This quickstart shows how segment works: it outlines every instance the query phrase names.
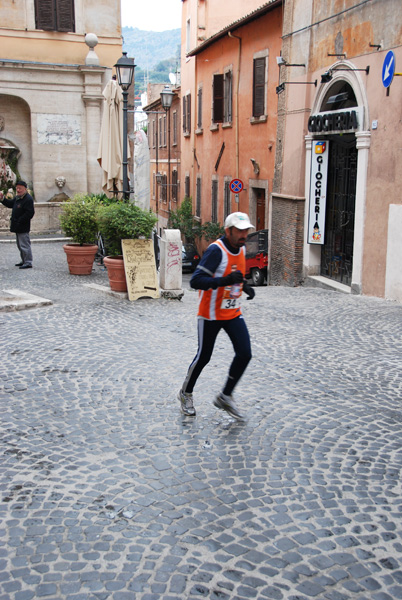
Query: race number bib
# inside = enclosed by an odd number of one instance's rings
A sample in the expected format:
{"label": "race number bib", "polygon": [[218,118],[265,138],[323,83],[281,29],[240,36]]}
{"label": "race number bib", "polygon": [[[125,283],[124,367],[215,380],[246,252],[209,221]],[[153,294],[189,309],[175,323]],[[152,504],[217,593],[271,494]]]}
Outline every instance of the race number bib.
{"label": "race number bib", "polygon": [[233,289],[235,286],[226,287],[224,290],[223,296],[221,304],[221,309],[227,310],[228,309],[236,309],[241,306],[241,302],[242,286],[238,285],[240,286],[236,286],[237,289]]}

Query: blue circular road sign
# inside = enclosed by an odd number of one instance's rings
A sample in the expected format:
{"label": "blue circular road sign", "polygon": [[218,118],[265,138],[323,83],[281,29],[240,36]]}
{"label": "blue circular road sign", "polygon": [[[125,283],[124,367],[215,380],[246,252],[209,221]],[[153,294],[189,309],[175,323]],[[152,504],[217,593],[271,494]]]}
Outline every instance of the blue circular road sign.
{"label": "blue circular road sign", "polygon": [[239,179],[233,179],[230,183],[230,189],[232,192],[237,194],[243,190],[243,182]]}
{"label": "blue circular road sign", "polygon": [[382,81],[384,88],[388,88],[392,82],[394,76],[395,70],[395,54],[391,49],[386,55],[384,61],[382,71]]}

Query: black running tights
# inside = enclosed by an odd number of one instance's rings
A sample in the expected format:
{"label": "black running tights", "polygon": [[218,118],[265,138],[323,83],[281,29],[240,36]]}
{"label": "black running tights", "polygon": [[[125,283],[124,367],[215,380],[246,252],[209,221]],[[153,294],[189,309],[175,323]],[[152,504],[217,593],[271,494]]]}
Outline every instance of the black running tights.
{"label": "black running tights", "polygon": [[233,319],[224,321],[210,321],[200,318],[198,320],[198,351],[190,366],[184,383],[182,388],[185,393],[192,393],[196,382],[202,371],[211,358],[217,336],[221,329],[227,333],[233,345],[235,355],[230,367],[227,381],[222,391],[226,395],[231,395],[234,389],[244,372],[252,356],[251,352],[250,339],[246,324],[242,316]]}

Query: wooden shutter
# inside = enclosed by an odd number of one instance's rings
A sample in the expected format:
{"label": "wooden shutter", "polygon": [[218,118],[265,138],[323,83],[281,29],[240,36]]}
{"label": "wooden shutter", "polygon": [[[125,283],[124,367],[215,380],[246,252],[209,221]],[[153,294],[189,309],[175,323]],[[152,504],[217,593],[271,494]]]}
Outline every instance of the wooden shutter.
{"label": "wooden shutter", "polygon": [[187,121],[187,132],[190,133],[191,131],[191,94],[188,94],[187,97],[187,117],[186,115]]}
{"label": "wooden shutter", "polygon": [[197,217],[201,217],[201,179],[197,177],[196,188],[196,215]]}
{"label": "wooden shutter", "polygon": [[263,116],[265,113],[265,72],[266,58],[264,57],[255,59],[254,58],[253,73],[253,116],[256,117]]}
{"label": "wooden shutter", "polygon": [[56,30],[56,17],[54,7],[54,0],[35,0],[35,20],[37,29],[48,30]]}
{"label": "wooden shutter", "polygon": [[219,123],[223,122],[223,97],[224,93],[223,84],[223,74],[217,74],[213,76],[213,123]]}
{"label": "wooden shutter", "polygon": [[187,101],[187,97],[185,96],[183,96],[182,101],[183,115],[182,124],[183,132],[186,133],[186,124],[187,106],[186,108]]}
{"label": "wooden shutter", "polygon": [[232,122],[232,71],[227,71],[224,76],[224,122],[228,122],[228,123]]}
{"label": "wooden shutter", "polygon": [[178,198],[178,175],[177,170],[173,170],[172,173],[172,200],[176,202]]}
{"label": "wooden shutter", "polygon": [[217,221],[218,205],[218,181],[213,179],[212,184],[212,205],[211,218],[212,222],[216,223]]}
{"label": "wooden shutter", "polygon": [[74,8],[74,0],[35,0],[35,12],[36,28],[39,29],[66,32],[70,32],[75,31]]}
{"label": "wooden shutter", "polygon": [[197,116],[197,127],[198,129],[202,129],[202,88],[201,86],[198,90],[198,107]]}
{"label": "wooden shutter", "polygon": [[177,111],[174,111],[173,114],[173,145],[176,145],[177,143]]}
{"label": "wooden shutter", "polygon": [[56,0],[57,27],[57,30],[63,32],[71,32],[75,31],[74,14],[74,0]]}

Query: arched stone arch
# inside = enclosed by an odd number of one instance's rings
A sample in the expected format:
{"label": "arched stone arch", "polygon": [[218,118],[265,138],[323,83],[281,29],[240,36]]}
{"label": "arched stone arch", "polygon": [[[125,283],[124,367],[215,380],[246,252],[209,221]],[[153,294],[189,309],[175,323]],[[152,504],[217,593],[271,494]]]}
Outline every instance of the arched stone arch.
{"label": "arched stone arch", "polygon": [[11,145],[19,149],[20,153],[18,160],[18,170],[21,177],[32,184],[33,171],[32,170],[32,150],[31,117],[31,110],[27,101],[16,95],[0,93],[0,115],[4,124],[2,131],[0,131],[0,137],[9,141]]}
{"label": "arched stone arch", "polygon": [[369,107],[364,83],[361,75],[362,71],[356,71],[356,66],[349,61],[338,61],[331,66],[328,70],[332,74],[332,78],[330,82],[321,84],[315,97],[312,109],[312,114],[321,112],[324,101],[330,89],[338,82],[343,81],[349,84],[353,90],[357,102],[357,106],[363,107],[363,122],[360,129],[364,131],[369,130]]}

